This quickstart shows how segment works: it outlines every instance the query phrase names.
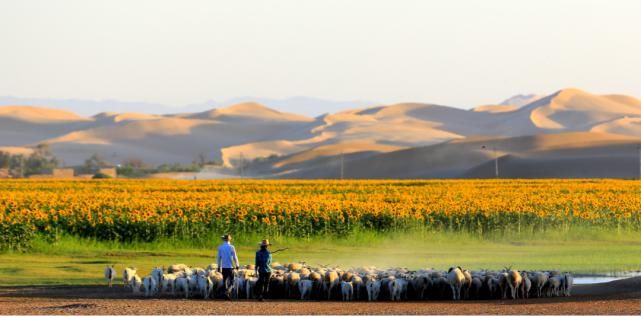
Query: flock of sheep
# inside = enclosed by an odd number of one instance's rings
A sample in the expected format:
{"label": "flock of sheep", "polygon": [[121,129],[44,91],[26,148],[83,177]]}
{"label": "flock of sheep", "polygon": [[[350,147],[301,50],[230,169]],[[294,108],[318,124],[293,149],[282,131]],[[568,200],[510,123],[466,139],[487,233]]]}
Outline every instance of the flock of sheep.
{"label": "flock of sheep", "polygon": [[[573,283],[572,274],[555,271],[520,272],[507,267],[502,271],[469,271],[455,266],[446,271],[426,270],[412,271],[402,268],[384,270],[372,267],[344,270],[336,268],[310,267],[303,263],[294,263],[283,265],[275,263],[266,298],[279,299],[365,301],[392,300],[390,301],[440,299],[495,299],[566,296],[570,296]],[[174,264],[165,269],[161,267],[154,268],[149,275],[141,278],[136,268],[125,268],[122,275],[124,285],[130,287],[135,294],[151,297],[166,295],[188,298],[216,298],[253,299],[257,278],[252,264],[236,271],[232,287],[225,289],[222,274],[218,272],[214,263],[206,268],[195,268],[182,264]],[[105,277],[111,286],[116,277],[116,272],[112,265],[105,268]]]}

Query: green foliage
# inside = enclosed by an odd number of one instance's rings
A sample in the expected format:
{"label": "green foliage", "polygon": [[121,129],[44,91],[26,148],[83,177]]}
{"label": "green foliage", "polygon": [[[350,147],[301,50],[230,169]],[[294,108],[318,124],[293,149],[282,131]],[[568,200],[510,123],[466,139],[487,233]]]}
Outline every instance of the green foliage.
{"label": "green foliage", "polygon": [[130,178],[142,178],[155,173],[176,172],[197,172],[202,169],[202,165],[196,162],[187,165],[178,163],[164,164],[153,166],[137,159],[131,159],[124,162],[117,167],[117,174],[120,176]]}
{"label": "green foliage", "polygon": [[49,172],[54,168],[58,167],[59,163],[58,159],[51,153],[49,146],[45,143],[41,143],[35,147],[33,153],[28,156],[20,154],[15,155],[5,152],[0,151],[0,168],[9,168],[14,176],[22,177],[37,174],[41,174]]}
{"label": "green foliage", "polygon": [[80,169],[81,173],[96,173],[102,168],[111,167],[111,166],[101,155],[96,153],[97,154],[94,154],[84,162]]}
{"label": "green foliage", "polygon": [[57,167],[59,163],[57,159],[51,152],[48,145],[46,143],[42,143],[37,145],[32,154],[26,159],[25,168],[25,175],[40,174],[51,171],[52,169]]}
{"label": "green foliage", "polygon": [[0,152],[0,168],[10,168],[12,155],[7,152],[1,151]]}
{"label": "green foliage", "polygon": [[34,235],[34,230],[32,226],[28,224],[18,223],[0,223],[0,251],[12,250],[23,251],[28,249],[31,244],[32,239]]}
{"label": "green foliage", "polygon": [[111,179],[112,177],[106,174],[102,173],[97,173],[91,178],[94,179]]}
{"label": "green foliage", "polygon": [[172,163],[174,164],[162,164],[157,167],[151,171],[152,173],[173,172],[198,172],[202,167],[199,163],[194,163],[187,165],[180,164],[176,163]]}

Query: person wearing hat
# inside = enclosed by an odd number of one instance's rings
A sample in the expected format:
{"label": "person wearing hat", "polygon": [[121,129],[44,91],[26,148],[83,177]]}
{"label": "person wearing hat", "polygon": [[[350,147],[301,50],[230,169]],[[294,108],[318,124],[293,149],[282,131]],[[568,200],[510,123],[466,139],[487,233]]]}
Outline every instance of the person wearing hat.
{"label": "person wearing hat", "polygon": [[230,292],[233,285],[234,279],[234,275],[233,270],[239,268],[239,261],[236,252],[235,247],[231,243],[232,238],[230,234],[226,234],[220,237],[224,241],[218,248],[218,254],[217,258],[218,272],[222,273],[223,277],[223,282],[225,289],[225,294],[229,300],[230,298]]}
{"label": "person wearing hat", "polygon": [[268,293],[269,282],[271,277],[272,271],[272,255],[268,249],[270,245],[269,240],[265,239],[259,244],[260,248],[256,253],[255,262],[255,267],[258,278],[256,285],[257,294],[259,301],[263,301],[264,295]]}

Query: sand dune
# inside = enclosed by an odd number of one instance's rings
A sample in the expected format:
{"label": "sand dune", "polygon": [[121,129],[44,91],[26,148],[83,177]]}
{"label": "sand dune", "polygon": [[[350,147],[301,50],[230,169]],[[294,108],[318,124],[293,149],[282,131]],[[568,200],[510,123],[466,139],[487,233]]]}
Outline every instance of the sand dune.
{"label": "sand dune", "polygon": [[306,123],[293,122],[288,124],[266,121],[261,123],[241,124],[200,119],[193,119],[181,117],[165,117],[157,119],[126,121],[122,121],[117,124],[108,125],[69,133],[59,137],[45,140],[56,154],[65,160],[69,164],[74,164],[82,161],[93,153],[100,153],[114,163],[124,159],[141,159],[149,163],[157,164],[162,163],[189,163],[199,159],[199,155],[204,155],[207,160],[221,160],[221,148],[253,142],[259,140],[275,140],[286,136],[288,131],[293,130],[300,125]]}
{"label": "sand dune", "polygon": [[[579,132],[503,138],[483,137],[473,137],[430,146],[405,149],[366,157],[346,160],[344,166],[345,177],[354,178],[468,178],[494,177],[494,147],[499,160],[502,177],[521,177],[525,178],[544,177],[554,177],[558,174],[564,177],[583,177],[604,177],[637,177],[639,168],[639,152],[637,147],[641,142],[641,138],[600,133]],[[283,172],[282,178],[336,178],[336,165],[320,162],[316,164],[307,164],[303,169],[299,166],[291,172]],[[577,165],[572,165],[572,161],[577,161]]]}
{"label": "sand dune", "polygon": [[27,156],[34,152],[32,148],[24,147],[16,147],[6,146],[4,147],[0,147],[0,152],[3,152],[8,153],[14,155],[22,155]]}
{"label": "sand dune", "polygon": [[70,112],[60,110],[29,106],[0,106],[0,146],[28,146],[48,138],[66,134],[75,130],[84,128],[90,126],[93,121],[89,118],[82,117]]}
{"label": "sand dune", "polygon": [[497,119],[480,134],[489,135],[518,136],[551,133],[581,131],[589,131],[595,126],[611,120],[628,116],[641,116],[641,110],[640,101],[630,97],[614,96],[604,96],[594,95],[575,88],[561,90],[544,98],[539,99],[512,112],[497,113],[493,116]]}
{"label": "sand dune", "polygon": [[[568,167],[557,174],[570,177],[579,174],[584,169],[569,165],[574,160],[588,168],[596,168],[612,157],[621,166],[630,164],[634,155],[632,151],[641,137],[641,100],[623,95],[596,95],[571,87],[544,97],[533,95],[517,95],[497,105],[486,105],[467,110],[425,103],[405,103],[347,110],[314,118],[276,111],[257,103],[248,102],[202,112],[165,115],[105,112],[91,117],[84,117],[69,112],[29,106],[0,107],[0,145],[7,150],[27,152],[38,143],[47,142],[58,157],[69,165],[79,164],[95,153],[100,153],[114,164],[133,157],[152,164],[169,163],[189,163],[203,156],[208,160],[221,160],[229,170],[234,170],[242,160],[251,175],[263,177],[336,177],[338,157],[343,156],[346,177],[364,178],[473,177],[487,171],[494,153],[480,147],[497,148],[497,153],[506,164],[506,175],[528,177],[532,175],[518,171],[527,166],[536,169],[536,164]],[[628,173],[628,169],[622,167],[621,171],[584,173],[596,176],[610,174],[620,176]],[[555,175],[554,167],[544,167],[546,174]]]}
{"label": "sand dune", "polygon": [[51,109],[42,107],[26,106],[0,106],[0,118],[9,118],[26,122],[40,123],[63,122],[86,121],[90,121],[89,118],[82,117],[71,112],[57,109]]}
{"label": "sand dune", "polygon": [[305,162],[309,162],[322,157],[345,155],[362,152],[389,152],[402,149],[396,146],[381,144],[369,141],[348,141],[339,143],[319,146],[309,150],[303,151],[287,157],[277,162],[273,166],[276,168],[282,168],[292,164],[296,164]]}
{"label": "sand dune", "polygon": [[[361,144],[376,144],[370,149],[358,147],[363,151],[374,152],[380,151],[377,146],[385,145],[396,148],[401,148],[434,144],[453,139],[463,138],[465,136],[445,130],[455,125],[466,126],[463,122],[466,118],[457,118],[456,114],[468,112],[467,111],[425,104],[400,104],[391,106],[350,110],[324,116],[316,120],[311,129],[287,136],[290,139],[247,144],[222,149],[224,164],[232,167],[242,152],[243,157],[250,159],[272,155],[282,156],[339,143]],[[434,121],[425,120],[430,111],[447,119],[445,125],[434,116]]]}
{"label": "sand dune", "polygon": [[511,105],[481,105],[483,106],[478,106],[472,109],[472,111],[477,112],[502,113],[507,112],[511,112],[519,108],[517,107],[519,106]]}
{"label": "sand dune", "polygon": [[598,96],[576,89],[565,89],[545,98],[539,100],[527,106],[526,110],[531,110],[531,118],[533,123],[538,127],[545,129],[560,129],[577,131],[584,130],[589,130],[592,126],[601,122],[628,115],[636,115],[641,116],[641,108],[635,102],[629,103],[619,102],[623,99],[616,97]]}
{"label": "sand dune", "polygon": [[122,113],[108,112],[104,112],[96,115],[92,116],[93,119],[97,121],[108,121],[114,123],[119,123],[125,121],[150,120],[163,118],[162,116],[149,114],[128,112]]}
{"label": "sand dune", "polygon": [[275,122],[279,121],[292,122],[310,122],[314,120],[313,118],[309,118],[301,115],[281,112],[268,108],[260,104],[252,102],[236,104],[231,106],[193,114],[186,115],[187,118],[206,119],[223,121],[246,120],[271,121]]}
{"label": "sand dune", "polygon": [[641,135],[641,117],[626,117],[614,120],[593,126],[590,130],[594,132],[609,133],[636,136]]}

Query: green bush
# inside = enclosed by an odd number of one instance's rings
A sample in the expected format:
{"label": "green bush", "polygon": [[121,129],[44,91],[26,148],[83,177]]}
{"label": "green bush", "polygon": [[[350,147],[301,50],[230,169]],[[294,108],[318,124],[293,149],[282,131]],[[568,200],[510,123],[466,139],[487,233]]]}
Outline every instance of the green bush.
{"label": "green bush", "polygon": [[30,247],[32,239],[34,238],[35,230],[33,226],[29,224],[17,223],[10,224],[8,223],[0,223],[0,251],[13,250],[21,251],[26,250]]}
{"label": "green bush", "polygon": [[106,174],[102,173],[97,173],[91,178],[94,179],[111,179],[112,177]]}

